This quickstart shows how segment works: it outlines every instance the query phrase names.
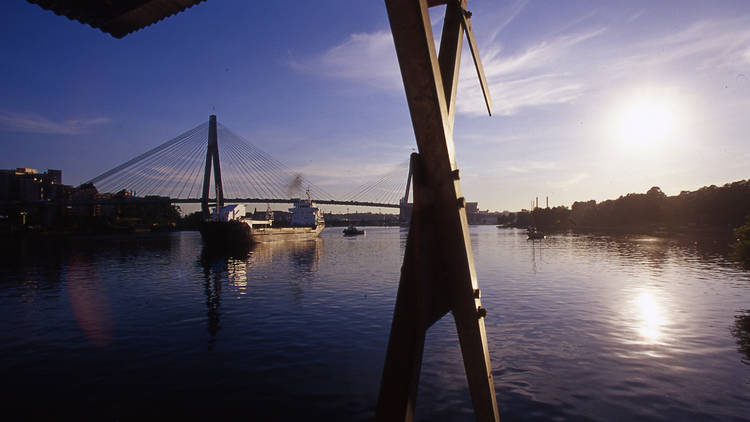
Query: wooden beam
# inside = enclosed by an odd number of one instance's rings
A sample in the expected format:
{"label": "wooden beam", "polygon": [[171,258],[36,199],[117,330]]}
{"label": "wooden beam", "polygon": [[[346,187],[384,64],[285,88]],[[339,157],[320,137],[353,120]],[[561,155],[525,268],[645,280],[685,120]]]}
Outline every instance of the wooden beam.
{"label": "wooden beam", "polygon": [[444,93],[446,97],[446,106],[448,110],[448,117],[447,121],[452,130],[455,114],[455,105],[463,37],[461,12],[466,6],[466,0],[461,0],[448,3],[445,14],[438,60],[439,61]]}
{"label": "wooden beam", "polygon": [[461,12],[461,22],[465,30],[470,49],[480,83],[480,87],[483,93],[486,105],[489,115],[492,115],[492,102],[482,63],[479,54],[479,52],[469,18],[466,13]]}
{"label": "wooden beam", "polygon": [[426,0],[385,0],[419,153],[419,165],[414,174],[414,208],[387,354],[377,411],[377,421],[410,421],[413,417],[425,333],[428,327],[448,309],[453,311],[476,418],[481,421],[499,421],[499,416],[480,300],[461,189],[456,168],[450,110],[455,99],[455,83],[458,73],[460,31],[450,28],[443,31],[449,38],[442,40],[446,50],[444,62],[439,62],[435,49],[428,8],[433,3]]}

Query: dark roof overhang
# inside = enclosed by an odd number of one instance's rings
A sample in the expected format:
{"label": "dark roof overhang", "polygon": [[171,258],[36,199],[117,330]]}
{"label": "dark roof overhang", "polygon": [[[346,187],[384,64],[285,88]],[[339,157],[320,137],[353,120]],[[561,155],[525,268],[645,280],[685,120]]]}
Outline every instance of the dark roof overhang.
{"label": "dark roof overhang", "polygon": [[111,35],[116,38],[121,38],[130,33],[155,23],[167,17],[171,16],[206,0],[26,0],[54,13],[89,25]]}

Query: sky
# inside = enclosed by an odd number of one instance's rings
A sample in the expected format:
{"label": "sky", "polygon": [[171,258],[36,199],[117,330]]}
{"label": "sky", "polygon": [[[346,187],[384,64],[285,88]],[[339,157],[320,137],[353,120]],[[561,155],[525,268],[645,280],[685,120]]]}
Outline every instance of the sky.
{"label": "sky", "polygon": [[[217,115],[220,122],[330,193],[345,193],[401,165],[416,146],[383,1],[349,0],[315,2],[211,0],[119,40],[90,27],[18,0],[0,3],[0,168],[63,169],[63,183],[77,185]],[[548,198],[551,206],[570,205],[575,201],[606,200],[658,186],[668,194],[750,178],[750,3],[743,1],[527,1],[469,0],[472,22],[494,103],[494,116],[488,117],[466,44],[459,82],[454,139],[463,192],[468,201],[478,201],[480,209],[516,211],[527,207],[535,197]],[[434,31],[439,37],[444,7],[430,9]]]}

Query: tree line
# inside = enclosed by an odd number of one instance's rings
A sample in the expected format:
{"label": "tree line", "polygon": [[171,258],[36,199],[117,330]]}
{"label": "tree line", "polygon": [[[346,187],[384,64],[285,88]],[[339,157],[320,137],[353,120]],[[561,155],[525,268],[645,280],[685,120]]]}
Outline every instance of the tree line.
{"label": "tree line", "polygon": [[750,180],[743,180],[719,186],[714,185],[703,187],[695,191],[682,191],[679,195],[668,196],[658,187],[654,186],[645,193],[630,193],[613,200],[609,200],[597,203],[593,200],[582,202],[574,202],[571,207],[537,208],[531,211],[522,211],[511,216],[501,217],[498,223],[522,227],[532,225],[544,230],[595,229],[647,230],[654,229],[681,231],[701,230],[724,231],[728,232],[744,224],[745,217],[750,215]]}

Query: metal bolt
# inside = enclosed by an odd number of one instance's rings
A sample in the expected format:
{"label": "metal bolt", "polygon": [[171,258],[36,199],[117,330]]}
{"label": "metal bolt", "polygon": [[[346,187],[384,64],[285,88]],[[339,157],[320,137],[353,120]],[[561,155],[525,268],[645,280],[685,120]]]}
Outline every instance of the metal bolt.
{"label": "metal bolt", "polygon": [[454,180],[460,180],[460,174],[459,169],[456,169],[451,172],[451,175]]}
{"label": "metal bolt", "polygon": [[464,208],[465,206],[465,199],[464,197],[460,197],[457,199],[458,207],[460,208]]}
{"label": "metal bolt", "polygon": [[481,295],[480,289],[474,289],[473,294],[474,299],[478,299],[482,296]]}
{"label": "metal bolt", "polygon": [[479,318],[483,318],[487,316],[487,312],[486,309],[480,306],[479,306],[477,310],[477,317]]}

